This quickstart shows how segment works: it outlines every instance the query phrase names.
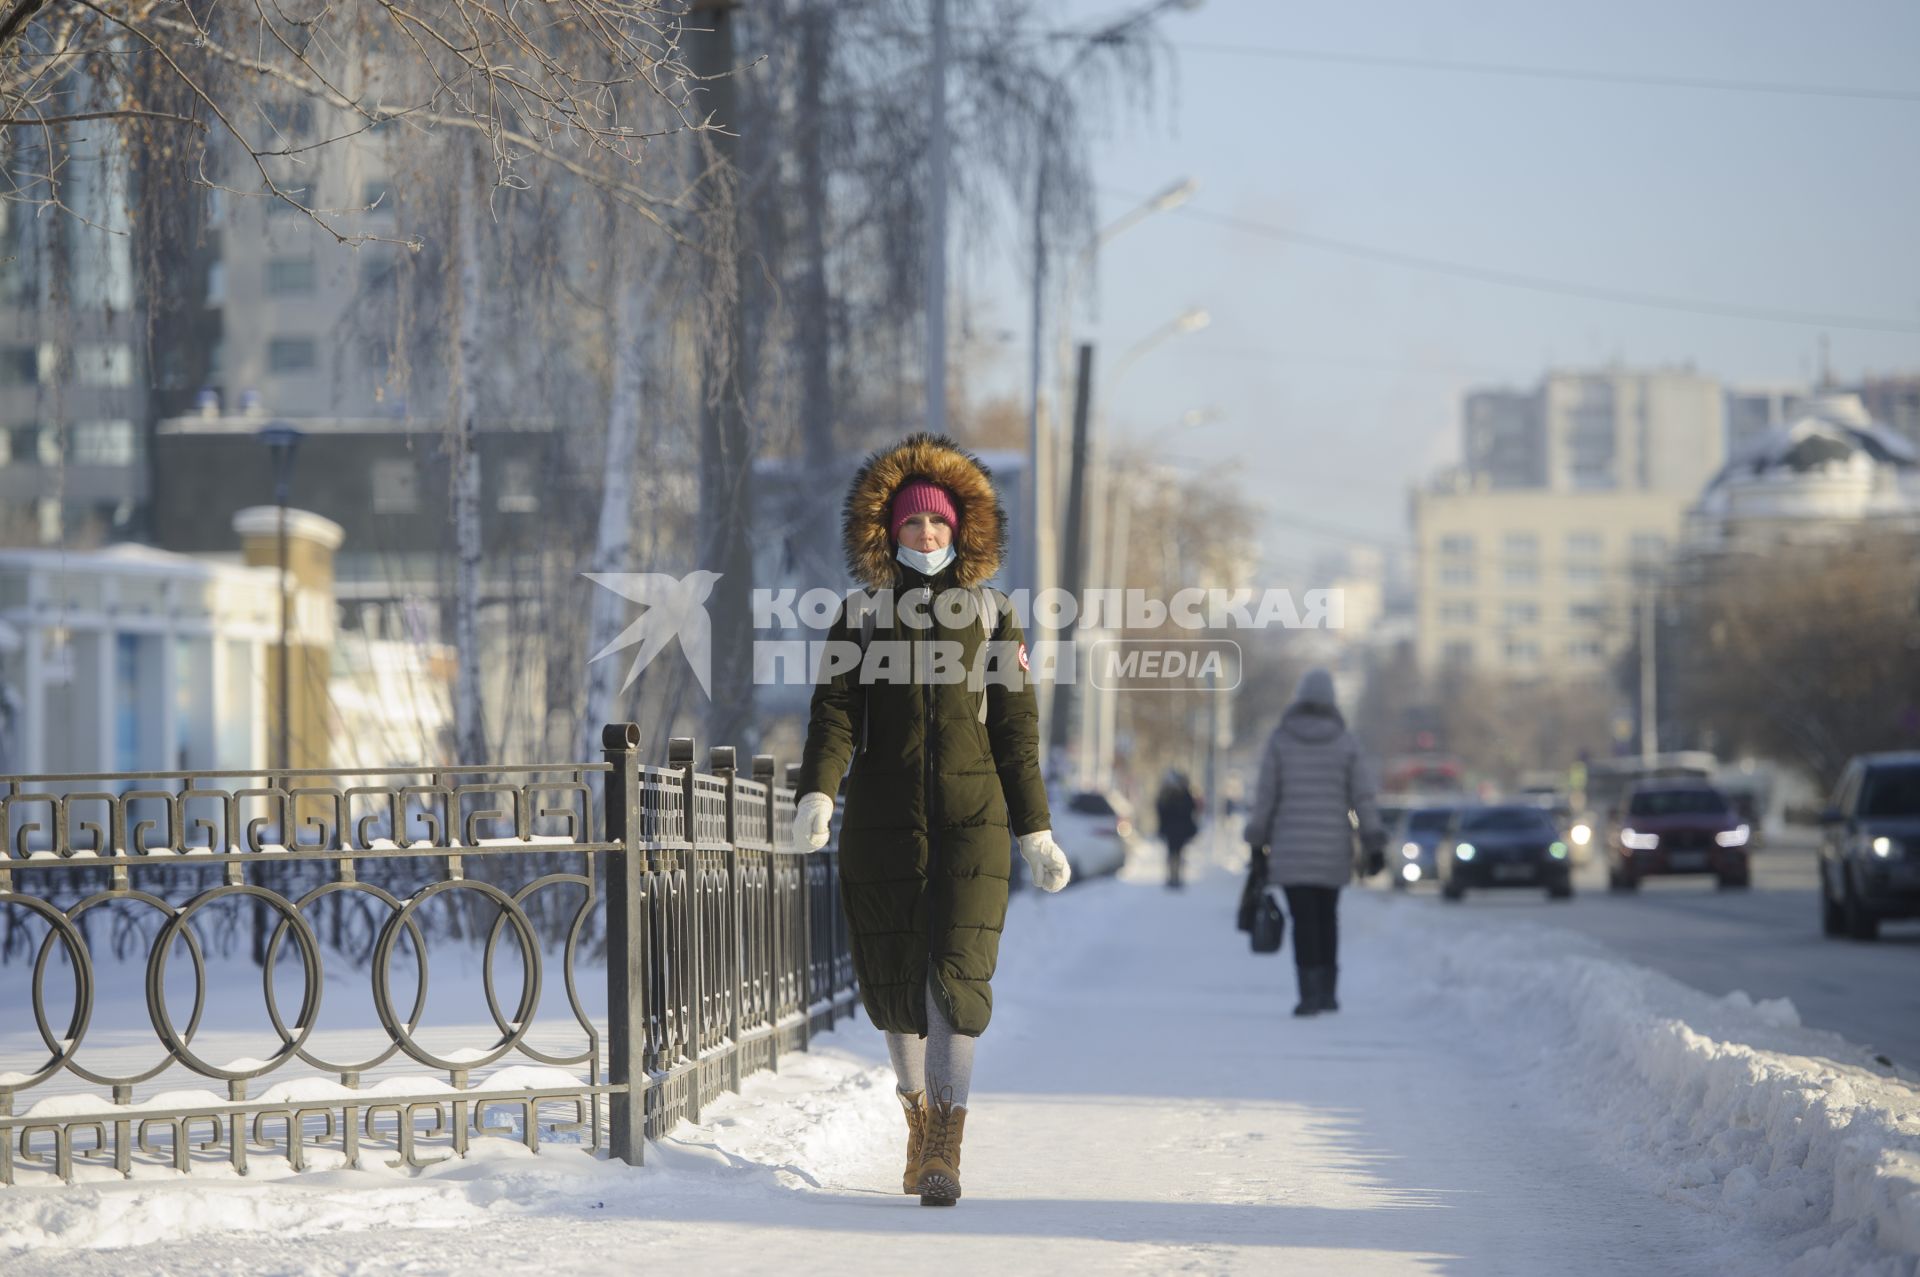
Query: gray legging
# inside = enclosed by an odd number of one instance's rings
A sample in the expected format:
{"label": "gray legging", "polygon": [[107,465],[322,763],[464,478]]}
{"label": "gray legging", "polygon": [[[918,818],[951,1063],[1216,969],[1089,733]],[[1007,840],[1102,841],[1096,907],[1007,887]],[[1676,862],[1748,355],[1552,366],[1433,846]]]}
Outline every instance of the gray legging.
{"label": "gray legging", "polygon": [[926,1090],[930,1100],[944,1100],[964,1108],[968,1102],[976,1038],[957,1032],[940,1009],[930,983],[926,994],[928,1035],[924,1038],[915,1035],[887,1032],[885,1036],[899,1091],[904,1093]]}

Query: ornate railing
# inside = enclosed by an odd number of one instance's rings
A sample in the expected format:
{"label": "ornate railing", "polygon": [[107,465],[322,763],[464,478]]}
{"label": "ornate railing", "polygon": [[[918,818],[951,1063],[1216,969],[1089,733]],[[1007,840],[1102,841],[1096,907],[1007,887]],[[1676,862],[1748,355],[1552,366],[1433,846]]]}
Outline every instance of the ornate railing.
{"label": "ornate railing", "polygon": [[[256,1157],[277,1156],[292,1167],[358,1165],[370,1155],[407,1167],[466,1153],[476,1138],[567,1139],[637,1164],[644,1143],[851,1012],[855,993],[834,855],[799,853],[789,843],[794,796],[765,755],[740,777],[731,749],[712,749],[706,773],[696,770],[692,740],[674,739],[665,767],[642,763],[633,724],[607,727],[605,762],[543,766],[0,777],[0,1185],[25,1172],[74,1180],[77,1170],[223,1163],[244,1174]],[[428,1014],[430,957],[476,960],[481,1026],[435,1030]],[[228,1059],[230,1031],[205,1029],[209,1007],[258,999],[269,1050]],[[344,988],[372,1005],[345,1044],[322,1041],[323,994]],[[501,966],[518,973],[517,987],[502,989]],[[593,991],[604,962],[604,1007]],[[180,1088],[212,1081],[225,1093]]]}

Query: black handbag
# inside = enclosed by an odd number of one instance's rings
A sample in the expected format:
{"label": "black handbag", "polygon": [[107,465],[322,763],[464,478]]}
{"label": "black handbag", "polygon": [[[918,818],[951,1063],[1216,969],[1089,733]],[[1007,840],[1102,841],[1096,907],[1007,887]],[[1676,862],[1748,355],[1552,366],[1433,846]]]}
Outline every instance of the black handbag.
{"label": "black handbag", "polygon": [[1247,877],[1239,903],[1236,926],[1239,931],[1251,932],[1260,895],[1267,884],[1268,856],[1265,848],[1253,848]]}
{"label": "black handbag", "polygon": [[1285,916],[1273,892],[1262,888],[1255,906],[1250,941],[1252,951],[1256,953],[1276,953],[1283,947],[1285,933]]}

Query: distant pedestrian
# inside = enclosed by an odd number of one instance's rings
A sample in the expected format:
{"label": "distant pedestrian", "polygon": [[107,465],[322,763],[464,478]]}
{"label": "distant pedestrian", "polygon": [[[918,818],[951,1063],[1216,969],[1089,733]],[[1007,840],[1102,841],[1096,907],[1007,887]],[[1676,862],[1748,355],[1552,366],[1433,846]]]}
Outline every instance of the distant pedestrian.
{"label": "distant pedestrian", "polygon": [[1170,767],[1166,772],[1156,798],[1156,810],[1160,835],[1166,847],[1167,861],[1167,886],[1175,890],[1183,886],[1183,869],[1182,860],[1184,849],[1197,833],[1197,815],[1199,806],[1186,775]]}
{"label": "distant pedestrian", "polygon": [[[991,980],[1007,908],[1014,836],[1036,887],[1058,892],[1070,878],[1069,862],[1055,843],[1039,763],[1036,702],[1021,628],[1006,600],[984,584],[1002,564],[1006,519],[985,466],[945,437],[922,433],[873,454],[854,477],[844,505],[843,537],[849,569],[872,592],[890,592],[894,604],[866,627],[842,606],[829,631],[829,644],[859,643],[867,657],[817,683],[812,700],[794,828],[798,845],[818,849],[826,844],[836,791],[848,781],[839,851],[841,888],[863,1006],[874,1025],[884,1031],[908,1128],[904,1190],[926,1205],[951,1205],[960,1197],[959,1163],[975,1044],[992,1014]],[[983,679],[947,677],[979,668]]]}
{"label": "distant pedestrian", "polygon": [[1268,849],[1268,881],[1282,886],[1291,916],[1299,996],[1295,1016],[1337,1011],[1338,893],[1355,871],[1353,816],[1370,861],[1378,859],[1386,838],[1376,806],[1372,763],[1359,741],[1350,733],[1336,704],[1332,676],[1318,667],[1302,676],[1293,698],[1264,746],[1255,794],[1244,833],[1255,854]]}

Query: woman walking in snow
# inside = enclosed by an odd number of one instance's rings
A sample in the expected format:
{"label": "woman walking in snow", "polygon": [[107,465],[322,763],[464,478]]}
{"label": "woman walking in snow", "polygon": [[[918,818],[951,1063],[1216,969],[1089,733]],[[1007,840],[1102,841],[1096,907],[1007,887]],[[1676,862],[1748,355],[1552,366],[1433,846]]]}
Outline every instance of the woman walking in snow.
{"label": "woman walking in snow", "polygon": [[923,1205],[950,1205],[960,1197],[959,1163],[975,1043],[992,1014],[991,986],[1008,898],[1011,830],[1037,887],[1057,892],[1070,878],[1068,862],[1052,839],[1046,794],[1038,763],[1037,715],[1022,632],[1004,597],[984,585],[1002,563],[1006,519],[985,466],[944,436],[921,433],[870,456],[851,482],[842,516],[848,568],[864,586],[893,596],[868,625],[843,606],[829,630],[827,652],[862,652],[867,659],[821,678],[813,695],[794,829],[799,845],[822,848],[843,775],[848,781],[840,849],[841,886],[863,1006],[886,1038],[909,1131],[903,1192],[919,1195]]}
{"label": "woman walking in snow", "polygon": [[1354,875],[1353,813],[1370,860],[1378,857],[1385,837],[1377,810],[1371,763],[1359,741],[1350,733],[1336,704],[1332,678],[1324,668],[1307,671],[1263,750],[1255,795],[1244,834],[1255,855],[1268,848],[1268,881],[1282,886],[1292,921],[1299,999],[1293,1013],[1298,1017],[1337,1011],[1337,907],[1339,891]]}

